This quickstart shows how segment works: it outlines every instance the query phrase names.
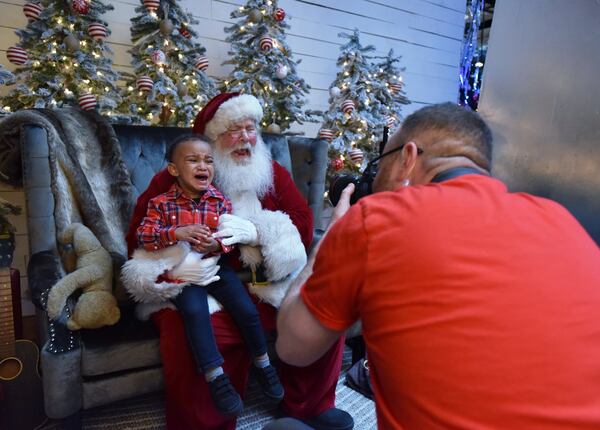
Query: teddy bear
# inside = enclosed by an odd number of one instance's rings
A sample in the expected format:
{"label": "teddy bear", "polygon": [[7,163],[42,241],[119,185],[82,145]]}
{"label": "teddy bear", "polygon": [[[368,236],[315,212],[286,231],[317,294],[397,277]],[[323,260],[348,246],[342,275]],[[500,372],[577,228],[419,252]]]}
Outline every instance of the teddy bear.
{"label": "teddy bear", "polygon": [[58,319],[61,315],[69,296],[79,289],[83,290],[66,325],[71,330],[78,330],[84,328],[98,328],[103,326],[116,324],[120,317],[120,311],[115,298],[112,293],[113,279],[112,259],[108,251],[102,247],[95,235],[86,227],[79,223],[73,223],[60,233],[57,238],[60,243],[65,245],[72,244],[76,258],[75,270],[60,279],[51,289],[48,296],[47,309],[48,314],[51,319]]}

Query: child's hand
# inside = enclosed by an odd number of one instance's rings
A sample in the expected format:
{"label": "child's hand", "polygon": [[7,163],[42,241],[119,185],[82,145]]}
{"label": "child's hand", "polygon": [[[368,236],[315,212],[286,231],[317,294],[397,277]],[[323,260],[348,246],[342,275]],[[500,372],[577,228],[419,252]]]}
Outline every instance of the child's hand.
{"label": "child's hand", "polygon": [[188,226],[178,227],[175,231],[175,236],[178,241],[185,241],[189,242],[192,246],[196,246],[204,244],[208,240],[206,239],[214,240],[211,235],[210,229],[204,225],[186,225]]}
{"label": "child's hand", "polygon": [[218,252],[220,249],[220,245],[212,236],[202,240],[202,243],[194,246],[194,248],[197,252],[205,254],[214,253]]}

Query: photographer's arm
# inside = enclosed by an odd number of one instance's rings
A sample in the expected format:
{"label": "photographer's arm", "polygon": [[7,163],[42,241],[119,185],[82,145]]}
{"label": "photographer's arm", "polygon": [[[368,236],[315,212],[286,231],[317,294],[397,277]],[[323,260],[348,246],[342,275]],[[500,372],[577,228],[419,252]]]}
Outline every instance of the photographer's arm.
{"label": "photographer's arm", "polygon": [[309,309],[300,295],[301,289],[312,274],[317,254],[327,235],[332,225],[346,213],[350,206],[349,201],[354,187],[351,183],[343,192],[340,201],[334,210],[330,224],[323,238],[312,251],[305,267],[292,284],[280,308],[277,321],[278,335],[276,346],[279,357],[286,362],[298,366],[305,366],[310,364],[320,357],[343,333],[344,329],[336,330],[327,327],[320,322]]}

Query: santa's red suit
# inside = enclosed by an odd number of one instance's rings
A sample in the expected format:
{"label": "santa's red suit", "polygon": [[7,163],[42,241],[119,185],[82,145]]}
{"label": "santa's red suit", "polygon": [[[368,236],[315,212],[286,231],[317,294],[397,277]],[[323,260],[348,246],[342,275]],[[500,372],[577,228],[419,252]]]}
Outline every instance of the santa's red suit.
{"label": "santa's red suit", "polygon": [[[151,315],[160,332],[160,350],[163,364],[166,390],[166,413],[167,427],[171,430],[183,430],[198,429],[207,430],[235,429],[235,419],[222,416],[215,410],[204,376],[198,373],[187,343],[182,321],[177,311],[173,309],[162,309]],[[340,372],[343,341],[339,340],[321,359],[309,366],[302,369],[279,362],[278,372],[285,391],[285,396],[281,406],[284,412],[296,418],[308,418],[334,407],[336,382]],[[300,235],[302,242],[306,248],[312,242],[313,222],[312,213],[305,200],[297,189],[289,173],[277,163],[273,161],[273,187],[260,201],[263,215],[272,220],[271,216],[288,216]],[[212,313],[212,324],[218,347],[225,361],[223,368],[240,394],[244,393],[251,361],[239,332],[232,319],[224,312]],[[139,198],[133,215],[127,240],[130,256],[136,245],[136,231],[147,210],[148,201],[155,196],[168,190],[175,179],[164,169],[155,175],[148,188]],[[265,331],[275,331],[276,309],[261,301],[257,305]],[[281,245],[285,246],[285,238],[279,238]]]}

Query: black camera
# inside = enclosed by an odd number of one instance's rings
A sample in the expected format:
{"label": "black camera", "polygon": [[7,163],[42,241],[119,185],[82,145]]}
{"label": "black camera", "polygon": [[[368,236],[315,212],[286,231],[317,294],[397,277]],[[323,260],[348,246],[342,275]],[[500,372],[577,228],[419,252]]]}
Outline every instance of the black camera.
{"label": "black camera", "polygon": [[[365,169],[361,175],[343,174],[333,177],[331,181],[328,194],[330,202],[335,206],[336,206],[340,199],[342,192],[348,184],[353,183],[355,186],[355,190],[351,196],[350,203],[351,205],[356,203],[359,199],[368,195],[372,194],[372,185],[377,172],[378,164],[372,161],[367,164]],[[383,150],[388,138],[389,128],[384,126],[383,138],[379,148],[379,154],[383,154]]]}

